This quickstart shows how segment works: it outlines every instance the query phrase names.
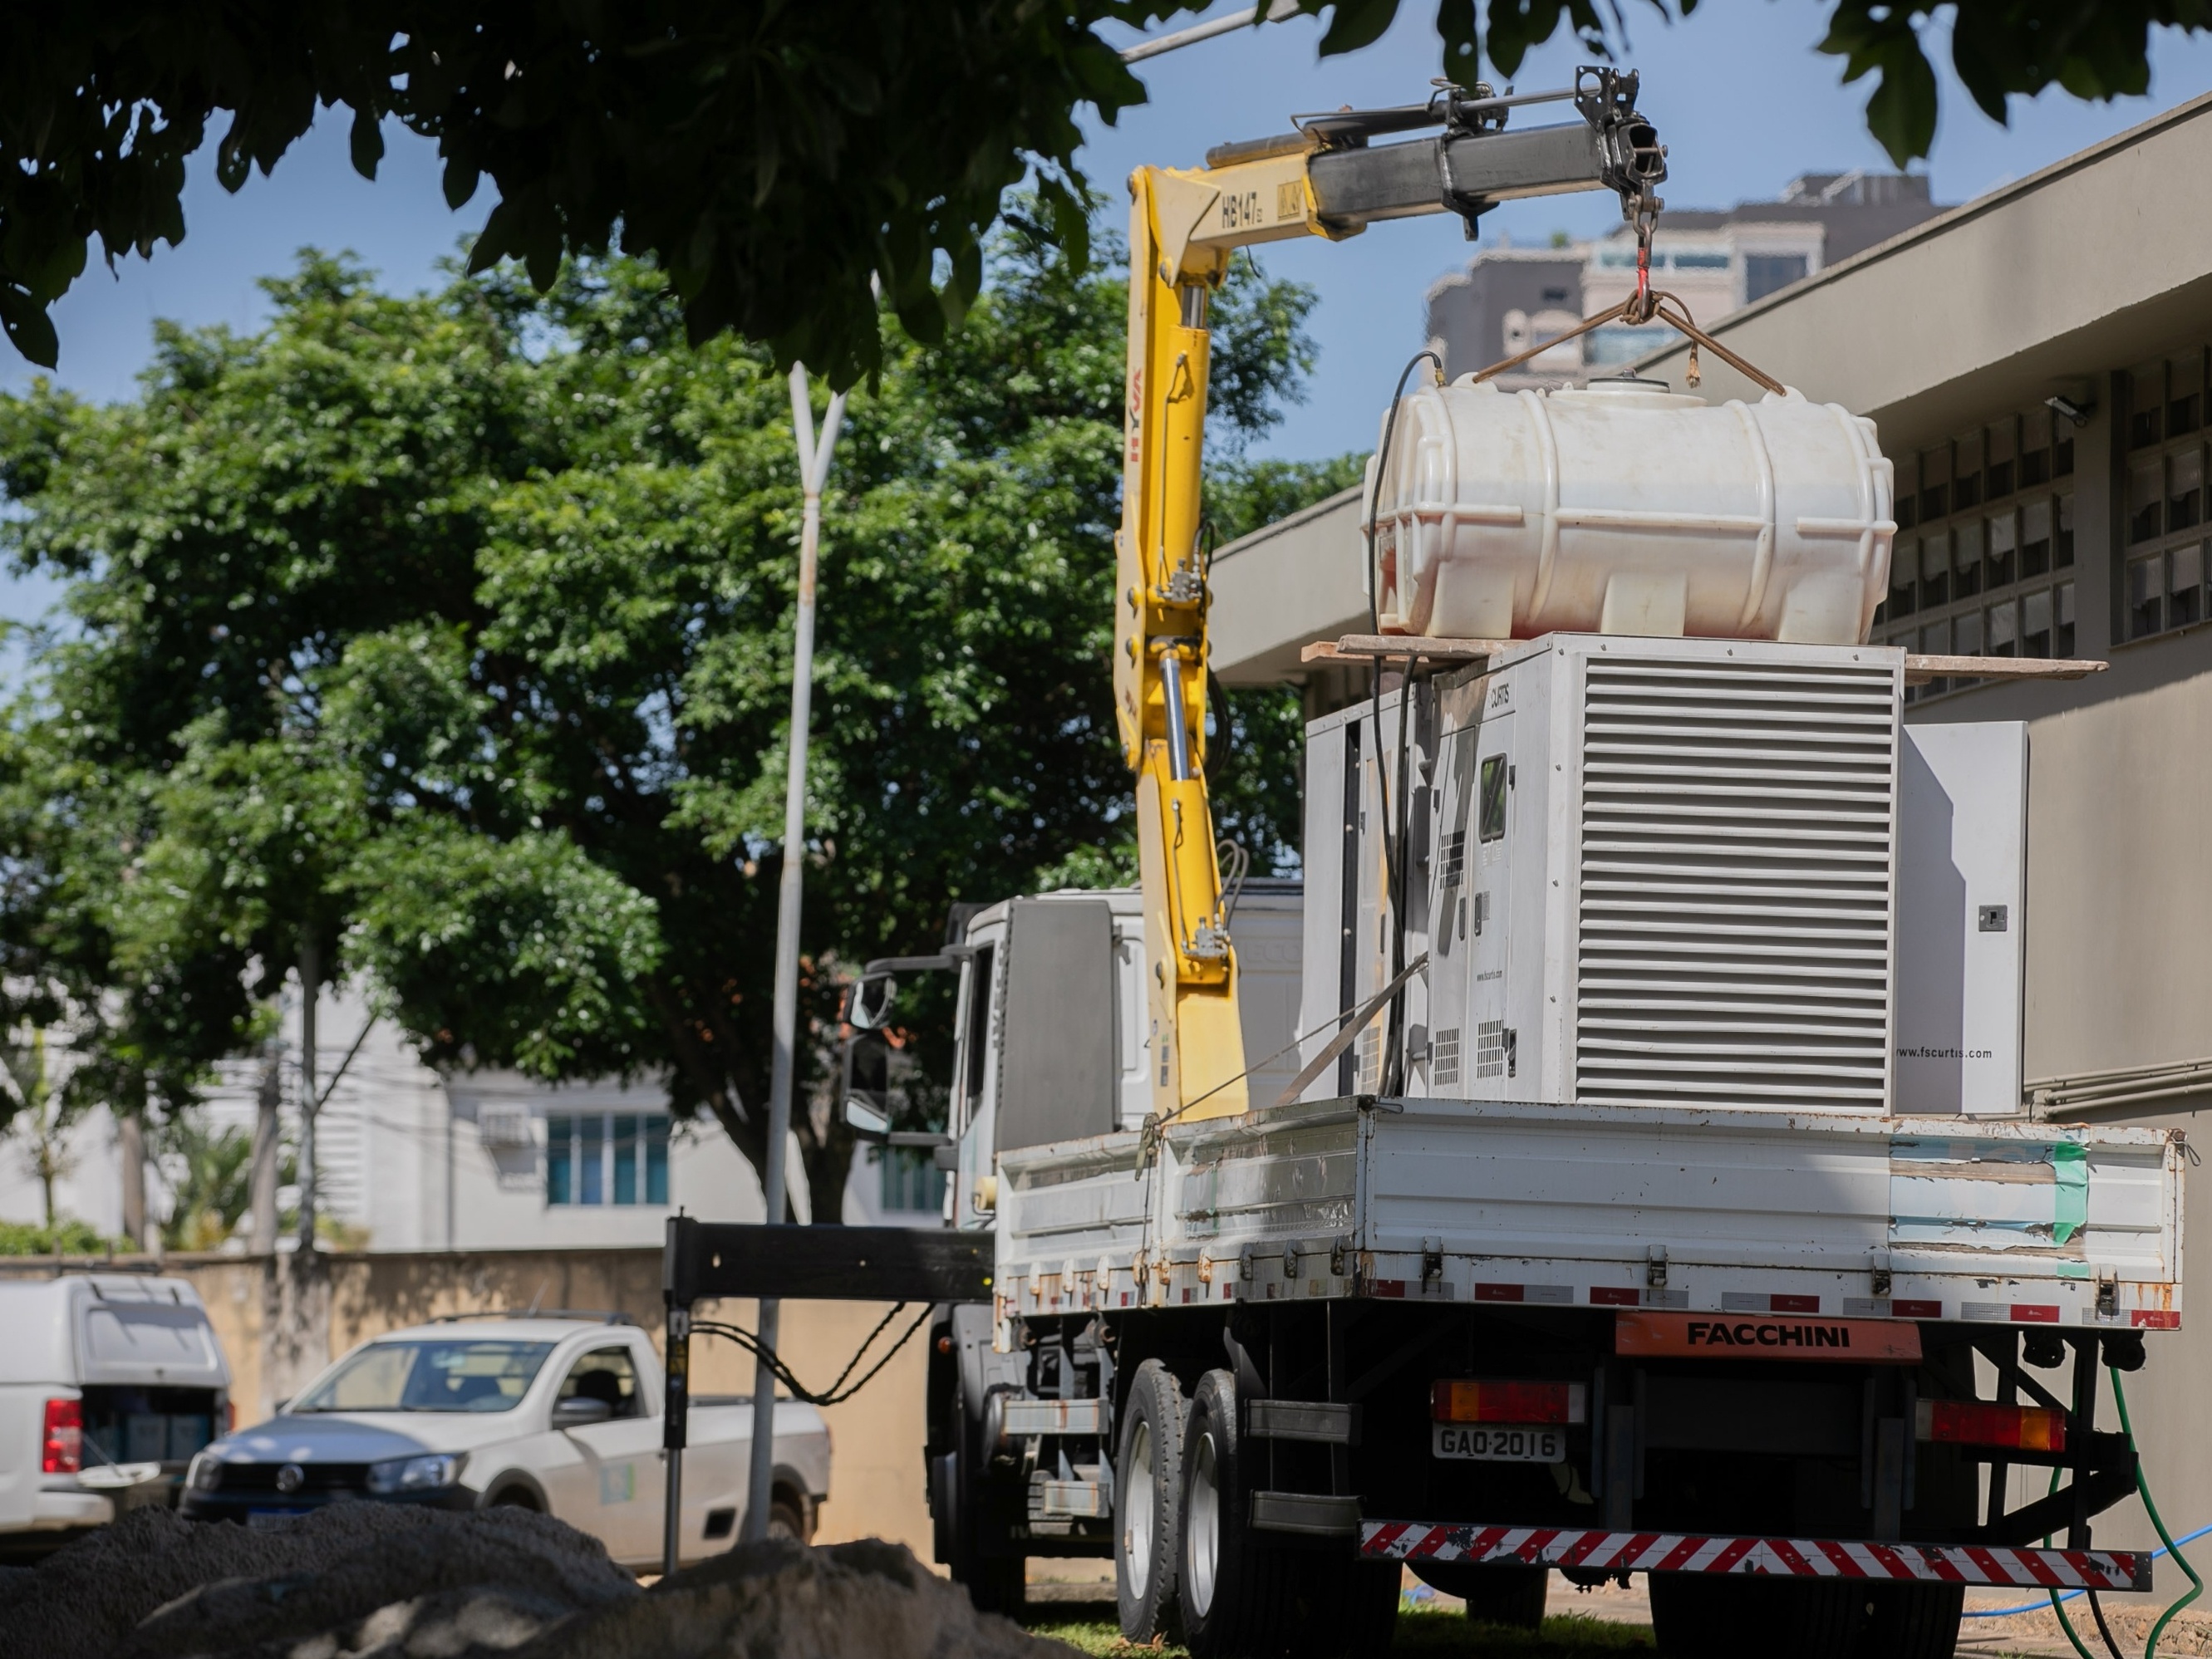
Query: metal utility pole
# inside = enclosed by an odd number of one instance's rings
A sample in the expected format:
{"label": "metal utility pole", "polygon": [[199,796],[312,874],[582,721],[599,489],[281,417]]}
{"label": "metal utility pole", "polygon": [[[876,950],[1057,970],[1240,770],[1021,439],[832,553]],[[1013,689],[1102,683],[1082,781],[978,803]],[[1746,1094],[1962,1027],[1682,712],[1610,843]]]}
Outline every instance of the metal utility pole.
{"label": "metal utility pole", "polygon": [[316,1205],[315,1132],[318,1107],[316,1065],[318,1040],[317,1020],[319,979],[319,949],[313,933],[304,934],[300,948],[299,968],[301,981],[301,1086],[297,1176],[299,1249],[312,1253],[316,1248]]}
{"label": "metal utility pole", "polygon": [[[844,393],[833,393],[817,444],[805,366],[794,363],[788,380],[804,494],[804,511],[794,636],[787,794],[774,981],[772,1065],[763,1188],[768,1224],[782,1224],[787,1199],[786,1154],[793,1088],[805,835],[804,815],[812,672],[821,494],[844,413]],[[749,1492],[742,1536],[753,1540],[767,1536],[774,1462],[775,1376],[764,1359],[757,1364]],[[774,1352],[778,1339],[779,1303],[763,1298],[758,1310],[757,1331],[763,1350]],[[671,1485],[680,1480],[680,1470],[671,1467]]]}

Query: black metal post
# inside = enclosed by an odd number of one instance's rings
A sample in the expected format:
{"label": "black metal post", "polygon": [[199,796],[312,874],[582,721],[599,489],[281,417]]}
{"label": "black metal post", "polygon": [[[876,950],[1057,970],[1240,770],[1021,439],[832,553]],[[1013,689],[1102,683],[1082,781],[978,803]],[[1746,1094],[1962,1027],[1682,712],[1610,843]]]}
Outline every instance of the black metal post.
{"label": "black metal post", "polygon": [[[1989,1463],[1989,1486],[1984,1522],[1985,1530],[1993,1534],[2008,1510],[2006,1487],[2008,1481],[2010,1463],[2002,1458],[1994,1458]],[[1999,1367],[1997,1403],[2009,1407],[2018,1399],[2019,1333],[2007,1330],[2003,1334],[2007,1346],[2006,1354]]]}
{"label": "black metal post", "polygon": [[686,1224],[683,1218],[670,1219],[664,1261],[664,1293],[666,1332],[664,1405],[664,1443],[665,1468],[663,1558],[663,1575],[673,1575],[680,1566],[683,1461],[688,1437],[689,1363],[691,1308],[688,1296],[679,1301],[677,1281],[678,1240]]}
{"label": "black metal post", "polygon": [[2073,1505],[2066,1546],[2073,1549],[2090,1548],[2089,1475],[2094,1455],[2093,1446],[2098,1378],[2097,1341],[2094,1335],[2075,1340],[2072,1409],[2068,1444],[2072,1475]]}

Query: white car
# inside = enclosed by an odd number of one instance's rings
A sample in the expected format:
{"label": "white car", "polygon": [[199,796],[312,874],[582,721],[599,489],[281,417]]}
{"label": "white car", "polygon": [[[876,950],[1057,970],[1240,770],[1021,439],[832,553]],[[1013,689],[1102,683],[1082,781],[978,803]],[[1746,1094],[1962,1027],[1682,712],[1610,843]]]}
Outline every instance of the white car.
{"label": "white car", "polygon": [[110,1520],[122,1509],[167,1501],[191,1459],[228,1426],[230,1370],[198,1293],[182,1279],[100,1272],[0,1284],[0,1559],[31,1559]]}
{"label": "white car", "polygon": [[[332,1502],[368,1500],[470,1509],[509,1504],[543,1510],[599,1537],[621,1565],[656,1570],[663,1561],[665,1466],[661,1362],[645,1331],[618,1318],[470,1316],[396,1331],[353,1349],[283,1407],[276,1419],[216,1440],[191,1462],[180,1507],[187,1516],[264,1525]],[[694,1397],[684,1465],[681,1559],[689,1562],[729,1547],[738,1535],[746,1500],[753,1416],[750,1399]],[[830,1486],[829,1431],[812,1406],[781,1400],[776,1407],[773,1533],[810,1538]]]}

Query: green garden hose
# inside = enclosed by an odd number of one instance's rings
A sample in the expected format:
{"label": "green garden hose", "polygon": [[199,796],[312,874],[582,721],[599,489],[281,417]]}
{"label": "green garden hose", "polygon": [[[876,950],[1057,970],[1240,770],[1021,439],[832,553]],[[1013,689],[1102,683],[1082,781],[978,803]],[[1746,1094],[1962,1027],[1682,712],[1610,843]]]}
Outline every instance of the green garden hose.
{"label": "green garden hose", "polygon": [[[2157,1509],[2137,1458],[2135,1483],[2158,1536],[2172,1558],[2179,1565],[2191,1581],[2191,1588],[2165,1611],[2151,1628],[2145,1651],[2145,1659],[2155,1659],[2158,1640],[2169,1621],[2180,1611],[2196,1601],[2203,1591],[2205,1583],[2177,1547]],[[2109,1371],[2122,1428],[2132,1445],[2133,1435],[2120,1371],[2115,1367]]]}

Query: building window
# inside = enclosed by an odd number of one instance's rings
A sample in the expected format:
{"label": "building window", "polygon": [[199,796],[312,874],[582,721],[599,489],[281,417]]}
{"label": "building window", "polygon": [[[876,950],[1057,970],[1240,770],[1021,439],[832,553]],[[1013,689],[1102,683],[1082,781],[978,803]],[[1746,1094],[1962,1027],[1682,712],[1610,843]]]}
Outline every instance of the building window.
{"label": "building window", "polygon": [[550,1206],[665,1206],[668,1202],[669,1121],[664,1114],[550,1114],[547,1118],[546,1198]]}
{"label": "building window", "polygon": [[2201,349],[2141,365],[2122,378],[2128,405],[2124,425],[2128,442],[2122,514],[2126,557],[2122,577],[2122,618],[2125,639],[2131,641],[2196,624],[2207,615],[2205,586],[2206,463],[2203,445],[2205,363]]}
{"label": "building window", "polygon": [[[1899,533],[1894,545],[1888,593],[1877,615],[1875,637],[1921,654],[2063,657],[2074,650],[2073,428],[2044,407],[1974,428],[1952,441],[1899,461],[1897,486]],[[1908,689],[1907,698],[1918,701],[1976,683],[1948,678]],[[2166,511],[2168,472],[2160,471],[2155,511]],[[2168,563],[2160,563],[2156,592],[2162,598],[2171,580]],[[2154,586],[2148,568],[2141,580],[2147,595]]]}
{"label": "building window", "polygon": [[1606,326],[1582,337],[1588,343],[1586,360],[1590,366],[1605,367],[1628,363],[1648,353],[1673,343],[1677,337],[1666,326]]}
{"label": "building window", "polygon": [[879,1148],[872,1149],[878,1165],[880,1179],[880,1207],[884,1212],[941,1213],[946,1186],[946,1173],[936,1167],[929,1152],[911,1148]]}
{"label": "building window", "polygon": [[1751,254],[1746,257],[1746,303],[1753,302],[1808,275],[1808,258],[1803,254],[1776,255]]}

